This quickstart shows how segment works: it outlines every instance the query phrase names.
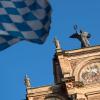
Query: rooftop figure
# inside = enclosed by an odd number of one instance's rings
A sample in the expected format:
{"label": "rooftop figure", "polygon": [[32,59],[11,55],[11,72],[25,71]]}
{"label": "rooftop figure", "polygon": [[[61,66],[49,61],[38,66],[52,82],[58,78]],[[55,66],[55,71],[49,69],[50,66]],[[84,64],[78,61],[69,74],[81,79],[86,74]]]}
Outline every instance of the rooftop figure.
{"label": "rooftop figure", "polygon": [[90,45],[89,40],[88,39],[92,36],[87,32],[83,32],[85,31],[80,30],[80,32],[77,32],[77,28],[78,30],[77,25],[74,25],[74,29],[76,32],[71,35],[70,38],[77,38],[81,43],[81,47],[83,48],[91,46]]}

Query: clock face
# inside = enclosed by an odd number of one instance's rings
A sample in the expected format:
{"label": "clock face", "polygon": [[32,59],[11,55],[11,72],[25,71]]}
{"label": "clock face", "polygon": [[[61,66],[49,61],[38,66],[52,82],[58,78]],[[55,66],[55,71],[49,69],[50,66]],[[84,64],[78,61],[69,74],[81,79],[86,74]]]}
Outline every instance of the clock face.
{"label": "clock face", "polygon": [[93,62],[95,63],[86,64],[88,65],[84,66],[85,67],[81,70],[80,74],[79,78],[80,76],[80,81],[81,81],[85,84],[99,83],[100,83],[100,62]]}

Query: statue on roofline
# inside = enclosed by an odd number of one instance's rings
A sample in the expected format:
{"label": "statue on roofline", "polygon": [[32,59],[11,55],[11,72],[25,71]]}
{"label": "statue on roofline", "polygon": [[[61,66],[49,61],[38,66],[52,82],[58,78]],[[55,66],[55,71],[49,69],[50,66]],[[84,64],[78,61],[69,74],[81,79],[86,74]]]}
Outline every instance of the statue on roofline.
{"label": "statue on roofline", "polygon": [[77,31],[77,25],[74,25],[74,29],[76,32],[69,37],[72,38],[76,38],[81,42],[81,46],[82,48],[87,47],[91,46],[90,45],[89,40],[88,39],[92,36],[87,32],[83,32],[81,29],[79,33]]}

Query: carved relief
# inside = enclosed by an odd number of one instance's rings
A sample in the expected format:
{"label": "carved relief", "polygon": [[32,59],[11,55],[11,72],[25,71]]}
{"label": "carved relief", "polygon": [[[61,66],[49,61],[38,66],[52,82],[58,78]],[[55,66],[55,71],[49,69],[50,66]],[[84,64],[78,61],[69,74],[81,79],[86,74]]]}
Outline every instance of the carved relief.
{"label": "carved relief", "polygon": [[75,69],[73,68],[77,65],[77,61],[70,61],[72,69]]}
{"label": "carved relief", "polygon": [[95,63],[89,64],[82,69],[80,73],[80,80],[84,82],[83,83],[87,84],[96,83],[100,83],[100,63],[98,62],[99,63]]}
{"label": "carved relief", "polygon": [[71,68],[74,69],[77,65],[78,64],[83,60],[85,59],[83,58],[81,59],[70,59],[69,61],[71,65]]}
{"label": "carved relief", "polygon": [[73,76],[75,76],[75,80],[78,81],[82,81],[86,84],[93,83],[97,83],[95,82],[100,81],[99,77],[100,75],[100,57],[96,56],[94,57],[90,57],[83,60],[80,61],[82,62],[78,62],[74,69]]}

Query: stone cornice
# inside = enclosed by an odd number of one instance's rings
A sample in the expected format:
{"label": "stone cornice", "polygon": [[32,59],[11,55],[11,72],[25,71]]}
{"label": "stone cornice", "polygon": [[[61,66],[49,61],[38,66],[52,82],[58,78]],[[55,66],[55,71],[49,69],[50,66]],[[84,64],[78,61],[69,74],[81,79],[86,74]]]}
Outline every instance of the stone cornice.
{"label": "stone cornice", "polygon": [[[100,84],[98,83],[96,84],[86,85],[83,87],[78,88],[74,87],[73,89],[69,89],[68,92],[69,94],[78,93],[82,94],[86,94],[89,95],[87,94],[98,93],[99,92],[100,94]],[[92,92],[91,93],[91,91],[92,91]]]}
{"label": "stone cornice", "polygon": [[83,48],[75,50],[70,50],[66,51],[68,50],[63,51],[63,55],[68,57],[75,56],[83,55],[87,54],[96,53],[100,52],[100,46],[95,46],[93,47]]}

